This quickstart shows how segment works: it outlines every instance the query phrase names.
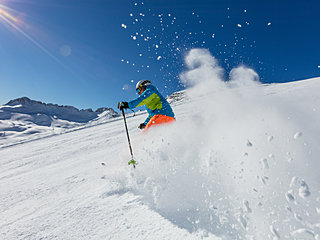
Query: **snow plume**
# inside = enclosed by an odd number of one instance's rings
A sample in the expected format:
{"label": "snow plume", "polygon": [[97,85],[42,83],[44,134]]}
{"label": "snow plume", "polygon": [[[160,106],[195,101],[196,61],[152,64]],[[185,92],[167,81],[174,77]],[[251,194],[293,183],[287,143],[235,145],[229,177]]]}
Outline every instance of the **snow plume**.
{"label": "snow plume", "polygon": [[[135,149],[135,156],[139,163],[132,178],[133,186],[151,207],[178,226],[193,232],[201,233],[205,238],[214,235],[226,239],[291,239],[302,232],[309,232],[315,236],[319,233],[319,215],[316,210],[319,205],[319,154],[317,124],[320,119],[314,119],[304,106],[296,106],[286,99],[285,94],[276,95],[271,85],[269,89],[259,83],[257,72],[242,66],[235,68],[230,72],[228,82],[224,78],[224,71],[207,49],[192,49],[186,57],[187,71],[181,74],[181,80],[190,87],[187,92],[191,101],[180,107],[175,124],[157,127],[139,137],[139,145]],[[306,113],[310,115],[307,119],[315,121],[307,123],[303,120]]]}
{"label": "snow plume", "polygon": [[232,69],[230,73],[230,80],[231,84],[235,83],[233,84],[240,86],[251,86],[259,83],[259,77],[257,73],[253,70],[244,66],[239,66],[239,67]]}
{"label": "snow plume", "polygon": [[[190,70],[180,75],[180,77],[183,83],[191,87],[189,90],[189,95],[202,96],[200,95],[206,94],[213,89],[220,89],[224,87],[224,85],[222,81],[224,70],[218,65],[218,61],[212,56],[208,50],[204,49],[192,49],[186,57],[185,60],[187,66]],[[204,94],[199,95],[199,91]]]}

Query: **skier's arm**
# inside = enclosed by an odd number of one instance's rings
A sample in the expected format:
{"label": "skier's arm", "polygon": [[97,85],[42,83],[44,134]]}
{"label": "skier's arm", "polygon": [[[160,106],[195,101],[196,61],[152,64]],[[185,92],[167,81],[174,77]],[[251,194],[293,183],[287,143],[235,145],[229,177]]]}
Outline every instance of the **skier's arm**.
{"label": "skier's arm", "polygon": [[130,109],[135,108],[141,106],[143,106],[145,104],[144,101],[145,100],[153,94],[154,93],[150,90],[147,90],[137,98],[129,102],[128,101],[128,105]]}
{"label": "skier's arm", "polygon": [[151,118],[151,115],[149,113],[148,116],[144,122],[145,125],[147,125]]}

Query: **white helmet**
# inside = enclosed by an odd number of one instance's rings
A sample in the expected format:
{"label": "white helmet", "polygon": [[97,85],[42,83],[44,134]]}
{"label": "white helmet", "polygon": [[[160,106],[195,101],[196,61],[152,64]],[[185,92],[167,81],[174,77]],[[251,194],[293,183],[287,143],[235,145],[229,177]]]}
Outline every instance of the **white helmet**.
{"label": "white helmet", "polygon": [[140,89],[149,85],[151,85],[151,82],[148,80],[140,80],[136,85],[136,90],[140,90]]}

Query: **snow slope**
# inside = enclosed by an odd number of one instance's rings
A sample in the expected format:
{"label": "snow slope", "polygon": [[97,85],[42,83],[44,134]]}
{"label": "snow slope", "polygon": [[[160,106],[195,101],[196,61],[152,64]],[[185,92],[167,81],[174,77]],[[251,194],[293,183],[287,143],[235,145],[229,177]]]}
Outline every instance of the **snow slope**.
{"label": "snow slope", "polygon": [[263,85],[258,82],[258,76],[254,71],[243,66],[233,69],[225,83],[224,73],[213,56],[206,50],[194,49],[186,57],[187,70],[180,77],[190,87],[186,92],[188,99],[173,105],[177,118],[176,124],[155,128],[142,135],[136,127],[145,119],[146,115],[129,116],[127,120],[135,157],[139,164],[135,170],[126,164],[130,157],[123,122],[121,118],[102,124],[59,135],[6,148],[0,150],[0,211],[0,239],[244,239],[320,239],[320,164],[319,160],[320,78],[283,84]]}

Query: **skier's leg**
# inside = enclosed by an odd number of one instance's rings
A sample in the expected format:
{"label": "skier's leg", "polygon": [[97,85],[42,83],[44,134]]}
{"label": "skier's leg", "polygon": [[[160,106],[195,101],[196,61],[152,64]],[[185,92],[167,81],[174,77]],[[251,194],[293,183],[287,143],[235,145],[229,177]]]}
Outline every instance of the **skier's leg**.
{"label": "skier's leg", "polygon": [[153,116],[148,123],[144,130],[144,131],[148,129],[148,128],[152,126],[161,124],[170,123],[175,121],[175,118],[163,115],[158,114],[158,115]]}

